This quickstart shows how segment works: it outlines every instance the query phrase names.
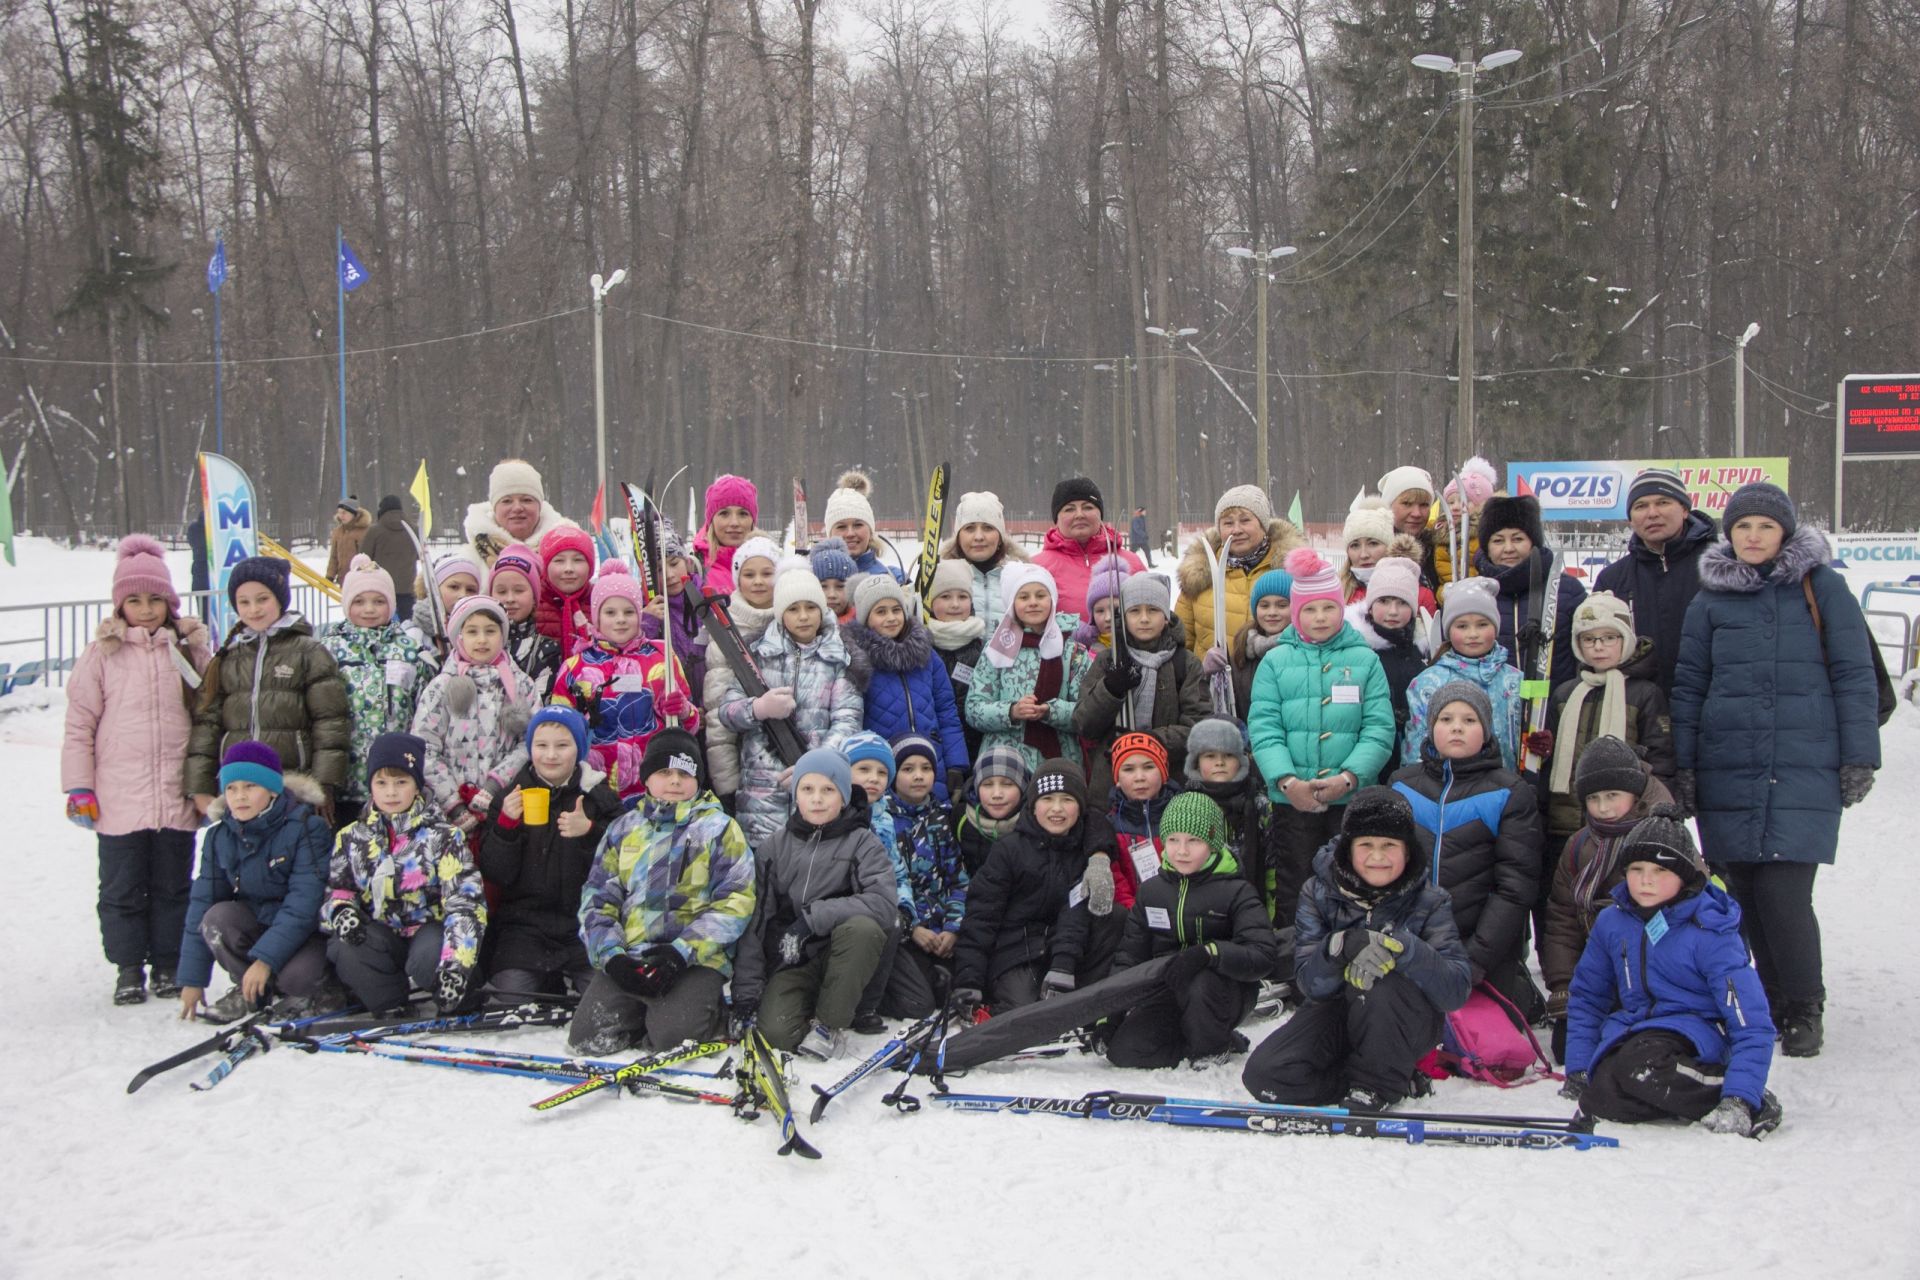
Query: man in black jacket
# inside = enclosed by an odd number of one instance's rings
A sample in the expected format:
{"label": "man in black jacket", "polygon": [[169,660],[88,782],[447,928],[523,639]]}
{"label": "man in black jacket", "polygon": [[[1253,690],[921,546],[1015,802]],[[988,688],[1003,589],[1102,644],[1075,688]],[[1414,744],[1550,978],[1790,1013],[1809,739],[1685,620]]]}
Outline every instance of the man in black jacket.
{"label": "man in black jacket", "polygon": [[1667,468],[1646,468],[1635,477],[1628,489],[1629,523],[1633,531],[1626,555],[1601,571],[1595,581],[1595,591],[1609,592],[1632,605],[1636,633],[1655,642],[1656,680],[1663,692],[1671,694],[1686,609],[1699,589],[1698,558],[1718,540],[1718,530],[1711,518],[1692,509],[1689,491],[1677,473]]}

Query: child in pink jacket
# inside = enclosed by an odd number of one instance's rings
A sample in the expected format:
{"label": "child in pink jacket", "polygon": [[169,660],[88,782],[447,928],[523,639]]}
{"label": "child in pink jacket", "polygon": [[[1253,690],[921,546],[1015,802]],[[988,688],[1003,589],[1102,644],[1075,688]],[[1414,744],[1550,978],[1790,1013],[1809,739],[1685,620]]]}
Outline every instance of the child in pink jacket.
{"label": "child in pink jacket", "polygon": [[69,679],[61,774],[68,819],[97,835],[99,868],[98,915],[106,957],[119,969],[113,1002],[128,1005],[144,1002],[150,976],[153,995],[164,1000],[179,994],[175,977],[190,889],[197,813],[182,781],[191,722],[189,706],[211,657],[208,631],[199,619],[183,615],[160,544],[146,535],[132,535],[119,544],[112,588],[113,609],[76,663]]}

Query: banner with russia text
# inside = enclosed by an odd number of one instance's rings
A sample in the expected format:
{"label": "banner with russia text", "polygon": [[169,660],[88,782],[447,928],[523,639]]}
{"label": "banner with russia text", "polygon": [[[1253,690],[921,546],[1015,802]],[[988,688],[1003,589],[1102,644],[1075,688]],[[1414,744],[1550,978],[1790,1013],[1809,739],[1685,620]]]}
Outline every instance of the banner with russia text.
{"label": "banner with russia text", "polygon": [[258,511],[253,485],[245,472],[229,459],[216,453],[201,453],[199,459],[208,558],[212,591],[211,608],[216,637],[223,639],[235,620],[227,592],[233,565],[258,553]]}
{"label": "banner with russia text", "polygon": [[1534,496],[1539,500],[1544,521],[1624,521],[1628,514],[1627,492],[1633,479],[1641,470],[1657,467],[1676,471],[1689,490],[1694,508],[1717,518],[1732,492],[1748,482],[1769,482],[1788,489],[1789,459],[1782,457],[1554,461],[1509,463],[1507,473],[1508,492],[1516,496]]}

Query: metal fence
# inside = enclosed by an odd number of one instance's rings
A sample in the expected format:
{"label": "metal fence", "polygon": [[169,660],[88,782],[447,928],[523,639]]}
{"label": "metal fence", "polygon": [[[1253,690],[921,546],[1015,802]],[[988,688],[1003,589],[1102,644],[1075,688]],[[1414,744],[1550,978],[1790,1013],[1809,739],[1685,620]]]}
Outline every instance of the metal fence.
{"label": "metal fence", "polygon": [[[34,683],[63,687],[66,676],[113,607],[110,599],[54,603],[41,603],[0,607],[0,638],[0,657],[0,695]],[[316,630],[333,620],[339,609],[324,593],[297,581],[291,588],[291,608],[312,622]],[[211,591],[182,594],[183,606],[205,619],[210,612]],[[37,613],[38,628],[30,626]]]}

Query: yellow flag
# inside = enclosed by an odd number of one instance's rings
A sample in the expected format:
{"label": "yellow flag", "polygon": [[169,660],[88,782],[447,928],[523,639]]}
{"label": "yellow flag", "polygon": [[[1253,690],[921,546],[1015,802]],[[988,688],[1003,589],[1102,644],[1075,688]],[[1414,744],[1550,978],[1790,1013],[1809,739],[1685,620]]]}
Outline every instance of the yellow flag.
{"label": "yellow flag", "polygon": [[423,458],[409,489],[420,510],[421,516],[420,534],[423,540],[431,536],[433,525],[433,517],[431,495],[426,462]]}

